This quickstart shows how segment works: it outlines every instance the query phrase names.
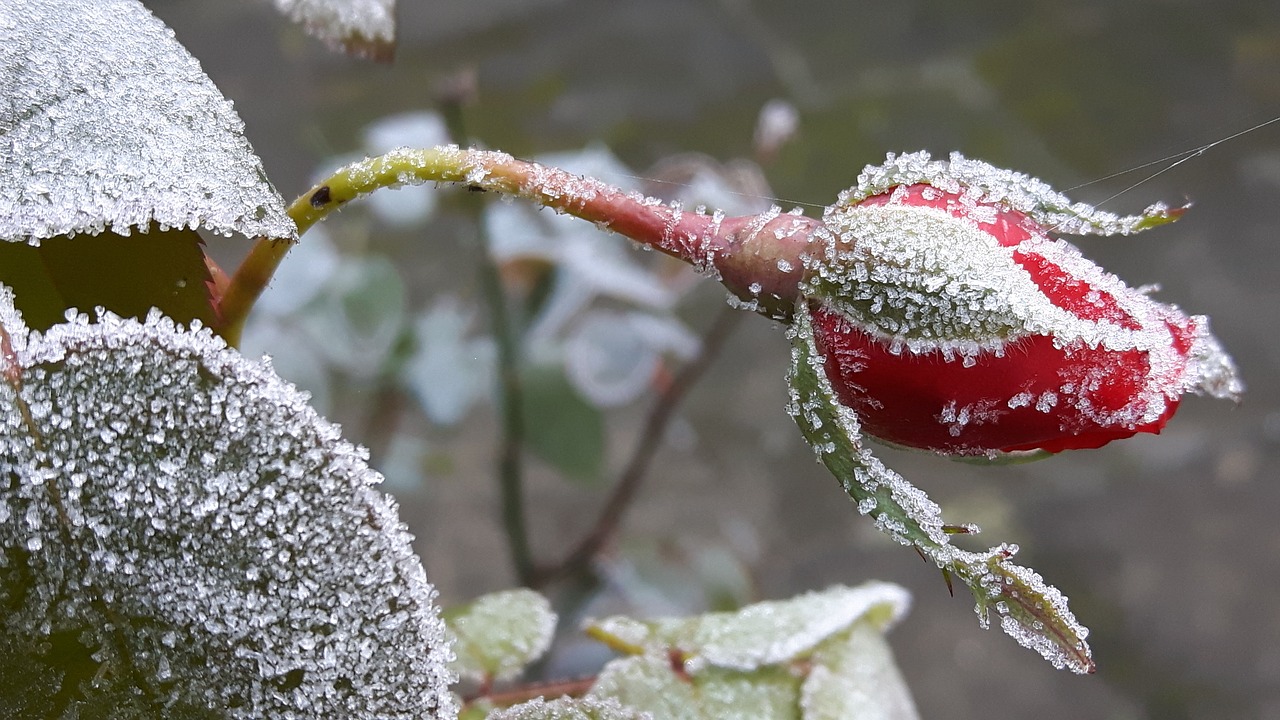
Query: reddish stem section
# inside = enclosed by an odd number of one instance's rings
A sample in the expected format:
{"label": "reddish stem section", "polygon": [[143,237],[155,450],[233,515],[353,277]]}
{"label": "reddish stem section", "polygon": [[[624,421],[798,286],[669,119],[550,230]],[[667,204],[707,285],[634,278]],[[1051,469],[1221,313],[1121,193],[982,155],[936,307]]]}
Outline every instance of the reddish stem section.
{"label": "reddish stem section", "polygon": [[604,183],[515,158],[502,153],[468,150],[461,165],[471,168],[462,181],[484,189],[517,194],[554,209],[594,223],[648,247],[677,258],[716,276],[729,290],[762,313],[780,319],[788,318],[799,295],[799,285],[805,273],[806,255],[820,235],[829,232],[820,220],[773,209],[757,215],[728,218],[680,210],[644,196],[625,192]]}

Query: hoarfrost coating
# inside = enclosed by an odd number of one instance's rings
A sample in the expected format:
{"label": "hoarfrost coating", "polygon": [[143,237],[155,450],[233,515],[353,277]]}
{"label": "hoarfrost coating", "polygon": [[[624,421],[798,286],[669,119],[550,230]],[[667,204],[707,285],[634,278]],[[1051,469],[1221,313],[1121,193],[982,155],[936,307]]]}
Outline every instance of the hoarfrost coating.
{"label": "hoarfrost coating", "polygon": [[296,230],[245,137],[240,118],[193,58],[173,37],[173,32],[135,0],[97,0],[87,3],[46,0],[18,0],[0,4],[0,163],[0,240],[38,244],[46,238],[83,233],[96,234],[108,228],[122,235],[157,224],[161,229],[203,227],[217,233],[292,239]]}
{"label": "hoarfrost coating", "polygon": [[1208,319],[1153,300],[1145,290],[1131,288],[1084,257],[1072,244],[1048,235],[1062,226],[1077,232],[1128,233],[1173,220],[1178,213],[1158,205],[1139,216],[1121,217],[1069,202],[1037,180],[955,155],[946,163],[920,153],[898,157],[863,172],[858,185],[827,211],[824,220],[833,233],[820,250],[809,253],[804,292],[810,299],[819,346],[841,400],[857,412],[868,433],[893,443],[951,454],[976,455],[1095,447],[1140,432],[1159,432],[1187,392],[1235,399],[1243,389],[1233,363],[1209,330]]}
{"label": "hoarfrost coating", "polygon": [[70,632],[100,664],[133,666],[155,700],[229,709],[232,717],[451,717],[449,649],[429,585],[392,502],[375,488],[382,478],[366,466],[366,452],[349,444],[265,363],[247,361],[203,329],[183,330],[155,312],[142,323],[105,314],[96,324],[79,315],[41,335],[25,332],[7,289],[0,288],[0,322],[11,343],[0,362],[6,382],[0,384],[0,472],[14,480],[0,495],[0,541],[27,553],[0,555],[7,597],[23,599],[3,619],[3,632],[17,642],[37,646],[52,633]]}

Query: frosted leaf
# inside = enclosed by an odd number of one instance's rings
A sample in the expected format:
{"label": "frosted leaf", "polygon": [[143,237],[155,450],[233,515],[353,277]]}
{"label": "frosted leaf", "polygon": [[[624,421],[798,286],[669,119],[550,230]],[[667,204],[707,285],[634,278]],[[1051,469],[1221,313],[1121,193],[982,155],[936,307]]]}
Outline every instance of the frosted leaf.
{"label": "frosted leaf", "polygon": [[462,678],[479,681],[508,680],[517,676],[525,667],[546,652],[554,634],[557,618],[548,601],[541,595],[531,590],[521,588],[486,595],[465,606],[447,611],[444,618],[453,640],[456,657],[453,667]]}
{"label": "frosted leaf", "polygon": [[390,60],[394,52],[395,34],[395,0],[272,0],[277,9],[294,21],[304,24],[309,33],[331,45],[343,48],[350,53],[379,60]]}
{"label": "frosted leaf", "polygon": [[564,698],[548,701],[543,698],[539,698],[512,707],[491,712],[487,716],[487,720],[646,720],[648,716],[638,711],[625,707],[612,699],[580,698],[576,699]]}
{"label": "frosted leaf", "polygon": [[1073,203],[1064,195],[1055,191],[1047,183],[1019,172],[995,167],[952,152],[948,160],[932,160],[928,152],[897,154],[889,153],[883,166],[865,166],[856,186],[842,192],[828,213],[839,212],[871,196],[886,192],[895,186],[926,183],[948,192],[963,192],[972,202],[1004,206],[1024,213],[1042,225],[1058,233],[1073,234],[1127,235],[1176,220],[1186,208],[1172,208],[1162,203],[1153,204],[1138,215],[1120,216],[1084,203]]}
{"label": "frosted leaf", "polygon": [[825,642],[812,657],[813,666],[802,685],[800,702],[805,720],[915,720],[920,716],[905,681],[895,663],[890,647],[882,634],[869,623],[859,621],[850,630]]}
{"label": "frosted leaf", "polygon": [[689,618],[640,621],[627,618],[611,618],[587,623],[588,632],[608,644],[658,651],[674,647],[691,662],[706,662],[712,666],[746,671],[793,660],[805,655],[828,637],[845,630],[860,619],[870,619],[875,626],[886,629],[906,614],[910,601],[908,593],[898,586],[880,582],[870,582],[854,588],[838,586],[786,600],[755,603],[734,612],[712,613]]}
{"label": "frosted leaf", "polygon": [[950,576],[958,577],[967,585],[977,601],[976,609],[985,628],[992,610],[1001,616],[1001,627],[1023,646],[1034,649],[1058,668],[1068,667],[1075,672],[1091,672],[1095,669],[1085,637],[1088,631],[1077,622],[1060,591],[1046,584],[1035,572],[1009,562],[1017,548],[1003,545],[981,552],[968,552],[952,546],[938,507],[926,494],[880,462],[863,444],[860,423],[852,410],[839,402],[824,369],[824,359],[817,349],[807,300],[798,302],[792,326],[787,332],[792,339],[792,364],[789,372],[790,400],[787,408],[822,463],[834,474],[852,500],[875,521],[877,528],[901,544],[913,546]]}
{"label": "frosted leaf", "polygon": [[79,233],[97,234],[109,226],[120,235],[158,223],[161,229],[203,227],[218,233],[293,239],[297,232],[243,133],[243,124],[231,106],[169,30],[136,0],[99,0],[88,4],[49,0],[18,0],[0,6],[0,129],[4,150],[0,155],[0,239],[38,245],[42,239]]}
{"label": "frosted leaf", "polygon": [[669,654],[650,651],[642,655],[612,661],[605,666],[587,697],[597,699],[614,699],[623,705],[646,713],[654,720],[799,720],[797,700],[801,680],[787,668],[776,666],[745,672],[714,668],[707,668],[692,674],[686,673]]}
{"label": "frosted leaf", "polygon": [[31,663],[53,666],[55,657],[77,658],[73,677],[96,677],[97,690],[135,697],[149,716],[164,717],[166,706],[208,708],[235,718],[451,718],[455,702],[448,692],[450,652],[429,585],[392,501],[375,489],[382,478],[366,466],[366,451],[349,444],[264,363],[248,361],[204,329],[184,330],[154,312],[143,322],[104,314],[96,324],[81,315],[42,334],[24,333],[5,290],[0,293],[0,319],[12,352],[0,354],[0,474],[8,479],[0,493],[0,589],[5,606],[0,636],[22,649]]}
{"label": "frosted leaf", "polygon": [[872,582],[856,588],[837,587],[784,601],[757,603],[734,613],[716,613],[698,617],[648,622],[619,617],[590,626],[590,634],[635,655],[607,663],[588,696],[616,698],[625,705],[651,714],[654,718],[757,719],[866,718],[910,720],[916,717],[914,706],[881,633],[905,613],[909,596],[898,586]]}

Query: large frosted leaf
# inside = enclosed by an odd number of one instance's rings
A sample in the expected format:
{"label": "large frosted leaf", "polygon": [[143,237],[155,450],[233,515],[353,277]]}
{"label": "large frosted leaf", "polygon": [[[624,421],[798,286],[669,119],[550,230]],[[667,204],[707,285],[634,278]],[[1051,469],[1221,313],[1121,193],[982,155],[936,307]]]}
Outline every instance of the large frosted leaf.
{"label": "large frosted leaf", "polygon": [[10,0],[0,5],[0,239],[34,244],[51,237],[81,233],[96,234],[108,226],[121,235],[156,224],[162,229],[203,227],[216,232],[289,239],[297,233],[243,133],[243,123],[188,52],[174,38],[172,32],[135,0],[68,2],[61,0]]}
{"label": "large frosted leaf", "polygon": [[23,687],[0,687],[0,706],[23,702],[54,717],[117,716],[164,717],[198,714],[246,718],[428,718],[452,716],[447,645],[426,579],[392,502],[374,488],[381,478],[367,467],[363,451],[349,444],[264,363],[247,361],[206,330],[184,331],[155,312],[143,322],[107,315],[94,324],[82,316],[42,334],[27,332],[6,288],[0,290],[0,561],[0,675],[25,669]]}
{"label": "large frosted leaf", "polygon": [[454,667],[462,677],[483,682],[512,679],[549,648],[558,618],[544,597],[533,590],[520,588],[486,595],[462,607],[450,610],[444,615],[450,632],[454,639],[455,657]]}
{"label": "large frosted leaf", "polygon": [[342,47],[350,52],[380,60],[389,60],[394,52],[394,16],[395,0],[273,0],[278,10],[297,22],[303,23],[311,34],[331,44]]}

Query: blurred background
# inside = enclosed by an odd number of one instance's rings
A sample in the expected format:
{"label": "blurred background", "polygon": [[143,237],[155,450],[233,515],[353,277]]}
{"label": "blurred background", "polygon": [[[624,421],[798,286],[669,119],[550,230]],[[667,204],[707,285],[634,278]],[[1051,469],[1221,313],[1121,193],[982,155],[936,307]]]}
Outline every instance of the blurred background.
{"label": "blurred background", "polygon": [[[1280,127],[1278,122],[1224,143],[1106,202],[1104,209],[1132,213],[1157,200],[1196,203],[1180,222],[1133,238],[1080,240],[1083,252],[1133,285],[1160,284],[1159,299],[1208,316],[1249,384],[1241,407],[1191,397],[1164,432],[1022,466],[990,468],[881,448],[881,459],[937,499],[951,522],[976,522],[986,531],[970,543],[1017,542],[1021,559],[1066,593],[1090,635],[1099,669],[1091,678],[1056,671],[997,631],[980,630],[965,592],[950,598],[938,572],[873,531],[814,458],[783,409],[788,346],[780,327],[744,313],[721,348],[707,351],[704,332],[724,323],[724,292],[672,264],[519,205],[494,202],[478,226],[459,193],[403,190],[343,212],[306,237],[261,308],[244,349],[272,354],[282,374],[304,387],[351,440],[368,445],[417,540],[429,576],[447,605],[514,584],[494,481],[499,420],[493,394],[494,346],[482,287],[477,227],[486,228],[526,355],[526,393],[538,411],[526,472],[534,557],[552,563],[587,531],[629,456],[657,396],[686,362],[705,357],[709,368],[668,423],[642,488],[595,567],[599,581],[550,584],[570,634],[581,613],[685,614],[875,578],[909,587],[916,605],[889,637],[924,718],[1280,718],[1280,484],[1280,312]],[[464,120],[472,140],[522,156],[547,158],[616,184],[745,213],[774,197],[814,215],[886,151],[956,151],[1040,177],[1082,201],[1104,201],[1173,161],[1112,177],[1280,116],[1280,3],[1133,0],[850,3],[831,0],[444,0],[400,3],[396,63],[382,66],[331,53],[261,3],[244,0],[149,0],[237,108],[270,177],[288,201],[348,157],[447,139],[437,106],[443,88],[474,84]],[[590,673],[606,652],[568,638],[540,670],[549,675]],[[215,238],[212,252],[232,268],[248,243]]]}

